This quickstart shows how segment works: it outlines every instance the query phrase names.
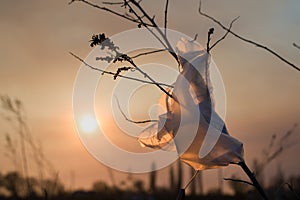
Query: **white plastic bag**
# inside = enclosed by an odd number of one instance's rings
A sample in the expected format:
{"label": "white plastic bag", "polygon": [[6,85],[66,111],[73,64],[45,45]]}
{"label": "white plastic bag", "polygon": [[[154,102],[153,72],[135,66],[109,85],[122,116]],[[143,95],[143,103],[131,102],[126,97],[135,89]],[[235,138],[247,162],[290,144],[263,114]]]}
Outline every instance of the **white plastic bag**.
{"label": "white plastic bag", "polygon": [[210,57],[207,52],[194,42],[183,39],[177,43],[177,52],[182,69],[182,71],[175,82],[173,92],[170,88],[168,91],[173,94],[173,99],[162,93],[159,103],[164,109],[165,113],[159,115],[159,121],[146,128],[139,136],[139,141],[142,146],[167,150],[176,150],[181,160],[185,162],[197,170],[202,170],[221,166],[225,166],[233,162],[238,162],[243,161],[243,145],[237,140],[229,135],[224,122],[214,110],[214,104],[212,94],[212,88],[209,75],[209,71]]}

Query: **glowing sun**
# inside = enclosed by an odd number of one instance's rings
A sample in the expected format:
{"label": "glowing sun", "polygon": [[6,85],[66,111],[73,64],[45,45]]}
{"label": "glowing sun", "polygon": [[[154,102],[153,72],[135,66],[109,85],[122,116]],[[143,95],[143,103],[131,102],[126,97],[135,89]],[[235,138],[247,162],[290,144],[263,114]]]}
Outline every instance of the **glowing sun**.
{"label": "glowing sun", "polygon": [[87,133],[91,133],[95,131],[96,130],[98,125],[96,119],[90,115],[84,115],[80,120],[80,127],[82,130],[83,131]]}

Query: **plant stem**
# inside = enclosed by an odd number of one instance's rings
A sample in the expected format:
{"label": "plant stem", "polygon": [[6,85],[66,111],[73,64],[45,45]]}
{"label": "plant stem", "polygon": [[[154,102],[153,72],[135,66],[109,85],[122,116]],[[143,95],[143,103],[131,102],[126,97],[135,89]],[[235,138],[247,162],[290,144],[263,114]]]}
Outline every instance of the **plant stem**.
{"label": "plant stem", "polygon": [[188,187],[196,177],[200,171],[198,170],[196,170],[196,171],[189,181],[184,188],[185,189],[189,188]]}
{"label": "plant stem", "polygon": [[252,182],[254,187],[256,188],[263,198],[264,200],[268,200],[268,198],[265,192],[257,180],[254,174],[255,173],[252,173],[244,161],[237,163],[243,170],[247,175]]}

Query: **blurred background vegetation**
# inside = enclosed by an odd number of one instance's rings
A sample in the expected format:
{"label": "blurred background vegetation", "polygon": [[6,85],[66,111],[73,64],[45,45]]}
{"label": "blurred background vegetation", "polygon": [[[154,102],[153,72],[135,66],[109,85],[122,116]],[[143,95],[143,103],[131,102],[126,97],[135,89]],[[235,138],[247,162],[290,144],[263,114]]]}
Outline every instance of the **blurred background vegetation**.
{"label": "blurred background vegetation", "polygon": [[[5,134],[6,145],[4,154],[9,158],[13,167],[9,172],[3,173],[0,172],[0,199],[92,199],[136,199],[134,200],[143,199],[151,200],[160,199],[175,199],[178,191],[182,187],[183,181],[183,164],[179,160],[168,167],[168,177],[163,177],[168,180],[169,184],[162,187],[157,185],[157,179],[158,173],[154,171],[147,174],[147,183],[143,180],[137,178],[129,173],[125,180],[118,181],[111,176],[113,184],[109,185],[105,182],[100,180],[93,183],[88,190],[67,188],[61,181],[58,172],[48,159],[45,157],[41,146],[32,135],[26,120],[27,118],[24,106],[21,100],[2,95],[1,98],[2,117],[13,128],[14,132]],[[300,189],[300,175],[294,175],[287,177],[279,165],[275,176],[270,178],[268,183],[265,181],[264,172],[265,167],[279,156],[286,149],[296,143],[290,143],[289,138],[295,131],[297,124],[296,124],[282,136],[272,135],[268,144],[261,154],[253,162],[254,173],[263,185],[271,199],[299,199]],[[240,182],[239,175],[234,174],[226,180],[230,187],[232,193],[224,192],[224,184],[222,168],[218,169],[218,187],[209,189],[205,194],[202,187],[205,185],[201,172],[198,176],[191,184],[187,192],[187,199],[259,199],[260,197],[253,187],[248,184]],[[190,177],[193,176],[194,171],[190,168]],[[35,165],[36,168],[30,167]]]}

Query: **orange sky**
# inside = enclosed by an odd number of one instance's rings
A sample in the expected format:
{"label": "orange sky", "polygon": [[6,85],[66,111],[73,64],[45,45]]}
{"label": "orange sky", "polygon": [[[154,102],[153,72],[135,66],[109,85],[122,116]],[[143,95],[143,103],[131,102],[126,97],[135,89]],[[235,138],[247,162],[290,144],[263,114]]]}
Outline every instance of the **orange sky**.
{"label": "orange sky", "polygon": [[[105,32],[109,36],[131,28],[135,28],[135,25],[79,3],[68,5],[68,1],[62,0],[41,1],[35,0],[22,1],[10,0],[2,0],[0,4],[0,94],[4,94],[21,99],[26,107],[30,127],[35,137],[41,141],[45,153],[57,169],[67,187],[72,186],[71,173],[75,174],[74,187],[90,187],[92,182],[99,179],[108,180],[107,169],[93,158],[84,148],[80,142],[73,123],[72,108],[72,98],[73,86],[80,63],[67,53],[71,51],[82,57],[87,56],[91,49],[88,42],[92,34]],[[272,134],[282,134],[300,120],[300,73],[280,61],[266,52],[228,36],[228,38],[212,51],[212,55],[221,73],[225,86],[227,98],[227,109],[226,122],[231,134],[244,143],[246,160],[251,163],[253,158],[259,156]],[[267,45],[294,63],[300,63],[299,50],[292,46],[293,41],[300,45],[300,28],[299,1],[295,0],[282,1],[278,0],[254,1],[243,2],[234,0],[226,1],[217,0],[203,2],[203,9],[226,23],[237,16],[241,17],[235,24],[233,30],[249,38]],[[211,27],[216,27],[214,39],[225,33],[214,24],[197,14],[198,1],[185,1],[176,0],[170,1],[169,22],[169,27],[184,33],[193,37],[195,33],[199,34],[198,42],[205,44],[207,30]],[[273,174],[279,164],[286,171],[292,173],[299,173],[299,159],[295,159],[300,149],[299,127],[290,140],[297,143],[277,159],[268,169]],[[153,1],[144,1],[145,7],[151,12],[156,13],[156,19],[161,23],[163,10],[160,0]],[[0,119],[0,152],[5,151],[4,133],[9,132],[9,128]],[[0,172],[4,172],[12,168],[9,159],[1,153],[0,158]],[[230,176],[235,167],[224,170],[225,176]],[[125,177],[125,174],[115,172],[116,176]]]}

